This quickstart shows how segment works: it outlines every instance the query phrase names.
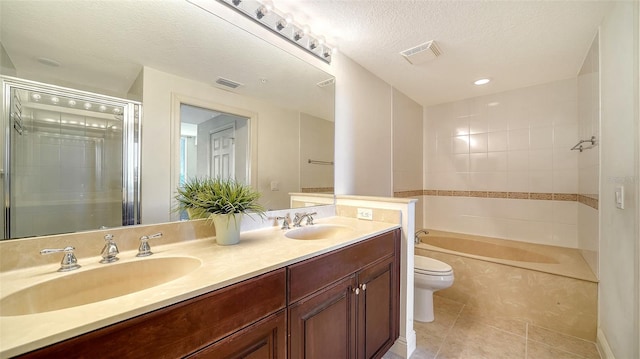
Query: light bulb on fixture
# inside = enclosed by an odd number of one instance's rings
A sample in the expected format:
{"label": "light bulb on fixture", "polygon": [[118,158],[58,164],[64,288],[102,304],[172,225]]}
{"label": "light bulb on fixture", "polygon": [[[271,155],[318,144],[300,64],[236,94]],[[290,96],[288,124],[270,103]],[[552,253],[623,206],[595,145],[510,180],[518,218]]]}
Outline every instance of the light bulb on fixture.
{"label": "light bulb on fixture", "polygon": [[241,0],[232,0],[233,5],[235,6],[239,6],[239,5],[241,2]]}
{"label": "light bulb on fixture", "polygon": [[52,103],[57,104],[59,102],[59,98],[54,96],[55,97],[51,97],[51,99],[50,99]]}
{"label": "light bulb on fixture", "polygon": [[276,29],[279,31],[283,30],[287,25],[288,24],[286,20],[284,19],[280,19],[276,24]]}
{"label": "light bulb on fixture", "polygon": [[309,45],[309,49],[313,50],[317,48],[318,46],[318,41],[314,39],[312,39],[311,41],[310,39]]}
{"label": "light bulb on fixture", "polygon": [[293,22],[293,15],[292,15],[288,13],[284,15],[284,19],[287,24],[292,24]]}
{"label": "light bulb on fixture", "polygon": [[88,110],[92,108],[92,104],[87,102],[87,103],[84,104],[84,108]]}
{"label": "light bulb on fixture", "polygon": [[330,58],[333,52],[333,50],[332,49],[325,46],[326,47],[323,47],[322,53],[325,58]]}
{"label": "light bulb on fixture", "polygon": [[268,12],[268,10],[266,6],[262,5],[256,11],[256,15],[257,19],[262,19]]}
{"label": "light bulb on fixture", "polygon": [[74,100],[69,100],[68,103],[68,105],[72,107],[76,105],[76,101]]}
{"label": "light bulb on fixture", "polygon": [[298,29],[294,31],[293,39],[296,41],[299,41],[304,35],[304,33],[299,29]]}
{"label": "light bulb on fixture", "polygon": [[107,107],[105,105],[101,105],[99,108],[100,111],[103,112],[107,110]]}
{"label": "light bulb on fixture", "polygon": [[31,96],[34,101],[39,101],[41,99],[41,95],[36,93],[33,93],[35,94],[31,94],[33,95]]}

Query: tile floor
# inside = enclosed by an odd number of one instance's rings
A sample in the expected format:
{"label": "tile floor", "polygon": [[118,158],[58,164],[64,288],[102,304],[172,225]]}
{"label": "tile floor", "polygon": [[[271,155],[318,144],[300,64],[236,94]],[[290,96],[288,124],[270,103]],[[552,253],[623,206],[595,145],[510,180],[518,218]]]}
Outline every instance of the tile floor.
{"label": "tile floor", "polygon": [[[468,359],[498,358],[513,359],[600,359],[595,343],[551,331],[526,322],[512,319],[483,317],[480,313],[465,305],[436,295],[434,299],[435,320],[430,323],[413,322],[417,337],[417,348],[410,359]],[[388,353],[382,358],[387,359],[396,359],[395,355]]]}

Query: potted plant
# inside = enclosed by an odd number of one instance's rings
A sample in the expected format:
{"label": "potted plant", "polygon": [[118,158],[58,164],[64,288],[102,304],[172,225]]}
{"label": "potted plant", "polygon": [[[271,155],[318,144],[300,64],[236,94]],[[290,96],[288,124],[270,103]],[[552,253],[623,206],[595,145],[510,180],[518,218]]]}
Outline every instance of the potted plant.
{"label": "potted plant", "polygon": [[263,217],[265,209],[257,201],[261,194],[249,186],[232,179],[226,179],[205,177],[201,178],[196,177],[186,181],[177,191],[176,199],[178,203],[177,211],[186,210],[191,219],[206,218],[213,222],[216,232],[216,240],[219,245],[230,245],[239,243],[240,225],[243,214],[256,214]]}

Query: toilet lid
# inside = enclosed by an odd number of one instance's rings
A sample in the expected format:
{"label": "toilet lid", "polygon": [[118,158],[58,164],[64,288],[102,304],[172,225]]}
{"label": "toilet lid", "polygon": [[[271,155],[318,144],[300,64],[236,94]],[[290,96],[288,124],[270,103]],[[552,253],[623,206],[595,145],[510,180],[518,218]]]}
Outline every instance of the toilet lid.
{"label": "toilet lid", "polygon": [[449,265],[441,261],[428,257],[414,255],[414,267],[416,271],[430,273],[438,273],[443,274],[452,272],[452,267]]}

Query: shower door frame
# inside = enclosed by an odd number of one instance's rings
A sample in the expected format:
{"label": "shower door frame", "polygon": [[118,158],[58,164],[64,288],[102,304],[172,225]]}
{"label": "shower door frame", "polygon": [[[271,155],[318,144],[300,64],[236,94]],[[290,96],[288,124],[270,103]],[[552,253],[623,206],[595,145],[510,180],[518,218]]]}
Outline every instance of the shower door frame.
{"label": "shower door frame", "polygon": [[122,226],[140,224],[141,214],[140,181],[140,149],[142,106],[140,102],[69,88],[27,80],[5,76],[0,76],[2,91],[2,127],[4,131],[4,143],[3,170],[1,174],[3,178],[4,212],[4,226],[2,239],[11,239],[11,132],[13,128],[11,118],[11,104],[12,88],[30,91],[39,91],[62,97],[72,97],[79,101],[90,101],[97,104],[123,107],[122,170]]}

